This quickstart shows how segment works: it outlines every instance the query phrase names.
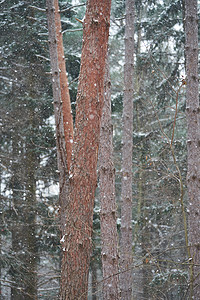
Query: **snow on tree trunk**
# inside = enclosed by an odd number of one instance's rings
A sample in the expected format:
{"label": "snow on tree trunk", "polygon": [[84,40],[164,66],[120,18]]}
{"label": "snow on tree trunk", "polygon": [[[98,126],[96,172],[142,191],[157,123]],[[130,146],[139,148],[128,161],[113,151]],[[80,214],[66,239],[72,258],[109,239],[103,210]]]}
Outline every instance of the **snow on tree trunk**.
{"label": "snow on tree trunk", "polygon": [[185,31],[186,39],[185,44],[186,66],[187,85],[186,86],[186,110],[188,134],[187,138],[188,160],[188,167],[187,180],[189,204],[189,236],[190,254],[192,259],[191,278],[191,298],[196,299],[200,299],[200,269],[199,265],[200,259],[200,143],[199,134],[200,130],[199,123],[199,102],[198,79],[198,28],[197,5],[197,0],[185,0]]}
{"label": "snow on tree trunk", "polygon": [[134,58],[134,0],[126,0],[126,8],[125,41],[125,55],[124,78],[124,87],[125,85],[123,108],[123,121],[122,144],[122,192],[121,215],[121,238],[120,247],[121,251],[120,258],[120,281],[121,295],[122,299],[131,299],[132,293],[132,268],[131,270],[132,262],[132,162],[133,140],[132,133],[133,135],[133,80]]}
{"label": "snow on tree trunk", "polygon": [[[96,173],[100,130],[100,124],[103,104],[105,64],[109,31],[111,0],[104,1],[92,0],[87,2],[86,14],[83,26],[83,40],[80,75],[77,97],[76,118],[71,167],[68,174],[67,167],[63,123],[63,119],[62,114],[66,114],[62,107],[59,76],[58,54],[55,27],[55,13],[53,0],[47,0],[48,25],[49,31],[51,65],[53,77],[53,88],[56,125],[57,144],[58,162],[60,174],[60,189],[61,209],[65,211],[61,213],[61,223],[63,236],[61,237],[63,255],[61,269],[61,299],[87,299],[89,265],[91,252],[92,232],[94,197],[97,181]],[[69,183],[67,179],[69,174]]]}
{"label": "snow on tree trunk", "polygon": [[111,95],[110,86],[111,86],[108,62],[107,61],[105,79],[105,89],[104,104],[101,125],[100,143],[99,152],[99,172],[100,194],[101,212],[100,216],[102,249],[101,253],[102,257],[103,283],[103,299],[107,300],[111,299],[115,300],[119,299],[118,256],[118,239],[116,219],[115,183],[115,171],[113,161],[112,127],[111,118]]}

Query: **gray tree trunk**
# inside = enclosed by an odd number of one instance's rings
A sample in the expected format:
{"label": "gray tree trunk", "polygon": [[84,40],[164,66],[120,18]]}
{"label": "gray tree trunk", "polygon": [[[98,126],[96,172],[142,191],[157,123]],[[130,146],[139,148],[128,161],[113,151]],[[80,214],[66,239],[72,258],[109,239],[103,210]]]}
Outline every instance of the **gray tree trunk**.
{"label": "gray tree trunk", "polygon": [[118,239],[116,217],[115,185],[115,171],[113,161],[112,127],[111,118],[111,92],[110,87],[111,85],[110,78],[108,60],[107,62],[104,87],[105,91],[104,104],[101,123],[100,143],[99,152],[99,172],[100,194],[101,209],[100,220],[101,224],[102,258],[103,282],[103,300],[119,299],[119,290],[118,283],[119,285],[118,264]]}
{"label": "gray tree trunk", "polygon": [[131,299],[132,295],[132,268],[131,270],[132,262],[132,162],[133,140],[132,133],[133,135],[133,82],[134,60],[134,0],[126,0],[126,14],[125,37],[125,55],[124,78],[124,83],[125,89],[124,93],[123,114],[122,151],[122,192],[121,215],[121,241],[120,246],[121,250],[120,259],[120,281],[121,295],[122,299]]}
{"label": "gray tree trunk", "polygon": [[189,239],[190,253],[192,266],[190,272],[191,292],[190,299],[200,299],[200,221],[200,144],[199,133],[200,129],[199,124],[199,101],[198,78],[198,28],[197,5],[197,0],[185,0],[185,33],[186,39],[185,44],[186,66],[186,74],[187,78],[186,91],[186,110],[188,134],[187,138],[188,160],[188,167],[187,180],[189,204]]}

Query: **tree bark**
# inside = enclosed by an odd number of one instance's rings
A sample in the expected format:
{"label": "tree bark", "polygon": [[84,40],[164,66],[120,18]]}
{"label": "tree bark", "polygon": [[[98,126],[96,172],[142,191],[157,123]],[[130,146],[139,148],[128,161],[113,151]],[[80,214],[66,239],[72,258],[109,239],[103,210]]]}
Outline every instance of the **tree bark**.
{"label": "tree bark", "polygon": [[189,240],[191,261],[192,265],[190,277],[191,285],[191,296],[195,299],[200,299],[200,269],[199,265],[200,257],[200,231],[199,227],[200,209],[200,137],[199,133],[200,129],[199,124],[199,101],[198,78],[198,28],[197,5],[197,0],[185,0],[185,35],[186,39],[185,44],[186,66],[186,74],[187,78],[186,91],[186,106],[187,126],[188,134],[187,138],[188,162],[187,180],[189,204]]}
{"label": "tree bark", "polygon": [[122,188],[121,219],[121,240],[120,247],[121,251],[120,258],[120,281],[121,295],[122,299],[131,299],[132,295],[132,272],[131,268],[132,262],[132,161],[133,139],[132,135],[133,133],[133,83],[134,57],[134,0],[126,0],[126,8],[125,41],[125,55],[124,78],[125,91],[124,91],[123,114],[122,151]]}
{"label": "tree bark", "polygon": [[63,114],[63,120],[64,132],[66,148],[67,161],[68,171],[69,171],[71,164],[71,158],[73,142],[73,120],[71,110],[70,93],[69,95],[68,80],[66,70],[64,51],[63,44],[62,32],[60,14],[58,0],[54,0],[55,6],[55,23],[56,29],[57,49],[58,61],[60,77],[60,83],[61,99]]}
{"label": "tree bark", "polygon": [[[38,252],[36,234],[36,179],[35,173],[37,169],[38,160],[35,151],[33,150],[33,146],[31,142],[28,142],[26,146],[25,171],[26,173],[26,205],[24,211],[24,220],[26,228],[24,235],[24,239],[25,239],[24,243],[26,251],[25,260],[26,269],[25,272],[25,298],[27,300],[34,299],[34,300],[38,299],[37,296],[37,270]],[[32,128],[36,128],[36,123],[32,120],[32,116],[30,116],[30,123],[32,126]]]}
{"label": "tree bark", "polygon": [[[20,144],[20,140],[18,134],[15,134],[15,136],[12,140],[12,151],[13,155],[12,172],[12,176],[11,180],[10,185],[12,192],[12,204],[14,209],[11,211],[13,212],[11,229],[12,235],[12,251],[16,256],[16,260],[17,264],[11,266],[10,269],[12,281],[11,292],[11,300],[25,300],[24,288],[25,286],[24,275],[23,277],[25,266],[25,252],[21,251],[25,248],[24,245],[24,238],[25,229],[24,225],[22,221],[23,217],[23,209],[18,210],[21,205],[21,194],[18,190],[23,189],[22,179],[20,175],[21,175],[19,171],[20,167],[18,163],[14,163],[16,157],[18,157],[19,153],[22,149]],[[20,265],[18,260],[20,259],[21,265]]]}
{"label": "tree bark", "polygon": [[60,212],[61,232],[63,232],[65,225],[66,213],[66,209],[67,203],[66,198],[68,194],[69,186],[68,171],[66,149],[63,120],[62,101],[61,96],[60,79],[59,68],[58,55],[56,34],[55,13],[54,0],[47,0],[47,16],[48,22],[49,42],[50,60],[51,64],[52,80],[53,96],[54,100],[53,105],[54,103],[54,110],[56,129],[56,139],[57,155],[57,159],[59,174],[59,194]]}
{"label": "tree bark", "polygon": [[61,299],[87,299],[89,265],[91,252],[91,244],[92,228],[94,197],[97,179],[96,172],[100,131],[100,125],[103,103],[105,62],[106,56],[108,39],[111,1],[107,0],[102,2],[97,0],[89,0],[87,4],[85,20],[83,24],[83,41],[80,76],[77,97],[76,118],[74,140],[72,152],[72,165],[68,174],[67,168],[62,114],[65,113],[62,107],[60,89],[57,44],[55,28],[55,13],[53,0],[47,0],[48,25],[49,31],[51,65],[53,76],[53,89],[55,110],[58,160],[60,175],[61,221],[62,233],[62,249],[63,255],[61,271]]}
{"label": "tree bark", "polygon": [[111,118],[111,95],[110,86],[111,86],[108,62],[107,62],[105,78],[105,91],[104,104],[101,125],[99,156],[99,172],[100,194],[101,212],[100,216],[102,249],[101,251],[102,257],[103,283],[103,299],[107,300],[112,299],[119,299],[119,290],[118,249],[118,238],[116,218],[115,184],[115,171],[113,161],[112,127]]}

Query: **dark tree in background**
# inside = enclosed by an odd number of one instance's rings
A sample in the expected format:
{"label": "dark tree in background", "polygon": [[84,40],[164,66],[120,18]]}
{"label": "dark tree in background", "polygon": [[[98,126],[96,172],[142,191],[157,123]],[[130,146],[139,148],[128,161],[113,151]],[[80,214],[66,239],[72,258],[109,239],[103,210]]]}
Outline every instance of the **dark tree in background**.
{"label": "dark tree in background", "polygon": [[101,236],[101,240],[102,244],[101,247],[103,282],[103,299],[120,299],[119,284],[119,267],[118,238],[116,218],[117,216],[116,204],[115,189],[115,172],[113,160],[113,134],[111,116],[111,84],[110,79],[109,64],[107,59],[105,76],[104,91],[104,103],[101,124],[99,155],[99,174],[100,204],[101,210],[100,214]]}
{"label": "dark tree in background", "polygon": [[122,148],[122,179],[121,202],[121,228],[120,251],[120,281],[121,297],[128,300],[132,298],[132,268],[131,270],[133,256],[132,247],[133,234],[132,233],[132,171],[133,149],[133,140],[132,136],[133,132],[133,104],[134,86],[133,82],[134,62],[134,12],[134,1],[128,0],[126,2],[125,31],[125,52],[124,75],[124,88],[123,111]]}
{"label": "dark tree in background", "polygon": [[[56,202],[56,197],[47,195],[48,186],[57,181],[56,171],[52,171],[52,165],[56,166],[55,162],[55,146],[54,133],[48,119],[52,114],[50,83],[49,79],[45,72],[48,70],[43,60],[38,56],[46,56],[46,44],[41,38],[39,34],[44,27],[46,22],[43,13],[35,14],[35,10],[28,6],[34,4],[40,7],[43,1],[31,1],[27,2],[21,1],[1,1],[1,19],[0,23],[1,37],[1,91],[0,95],[1,107],[1,171],[1,232],[2,236],[1,243],[1,279],[2,295],[7,299],[33,299],[40,295],[40,289],[45,288],[41,293],[46,293],[45,286],[46,280],[52,280],[49,271],[54,268],[53,257],[50,263],[53,248],[55,261],[59,259],[59,247],[54,248],[54,243],[58,245],[57,231],[56,218],[51,218],[48,214],[48,207],[53,207]],[[49,268],[45,268],[45,260],[40,260],[45,252],[46,262],[49,261]],[[58,279],[53,286],[58,286]],[[49,247],[45,246],[49,243]]]}
{"label": "dark tree in background", "polygon": [[200,299],[200,269],[199,265],[200,257],[200,226],[199,228],[200,220],[200,141],[199,96],[198,62],[198,27],[197,4],[197,0],[185,0],[185,39],[186,37],[185,46],[186,68],[186,104],[187,126],[187,140],[188,158],[187,181],[188,193],[189,227],[189,236],[190,258],[191,267],[190,270],[190,284],[191,292],[190,297],[196,299]]}

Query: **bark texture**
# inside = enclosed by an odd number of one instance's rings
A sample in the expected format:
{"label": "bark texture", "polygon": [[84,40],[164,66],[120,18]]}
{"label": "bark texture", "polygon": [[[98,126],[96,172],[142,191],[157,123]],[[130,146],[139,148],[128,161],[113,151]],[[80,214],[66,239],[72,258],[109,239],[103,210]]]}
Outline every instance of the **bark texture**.
{"label": "bark texture", "polygon": [[[35,170],[37,170],[37,158],[34,152],[32,143],[27,143],[26,150],[25,170],[26,174],[26,189],[27,193],[26,198],[26,206],[24,210],[24,219],[26,226],[24,234],[24,242],[25,248],[27,252],[25,260],[26,269],[25,276],[25,281],[26,283],[24,291],[25,297],[24,299],[29,300],[33,299],[38,300],[37,293],[37,267],[38,253],[36,235],[36,215],[35,211],[36,203],[36,187]],[[31,125],[35,124],[33,121]]]}
{"label": "bark texture", "polygon": [[189,238],[190,252],[192,260],[191,281],[191,296],[195,299],[200,299],[200,264],[199,266],[200,258],[200,148],[199,105],[198,75],[198,28],[197,5],[197,0],[185,0],[185,30],[186,40],[185,44],[186,66],[187,85],[186,86],[186,111],[188,135],[187,145],[188,153],[188,167],[187,180],[189,204]]}
{"label": "bark texture", "polygon": [[71,163],[71,158],[73,142],[73,120],[71,110],[70,93],[69,95],[68,80],[66,70],[64,51],[63,44],[62,32],[60,14],[58,0],[54,0],[55,8],[55,22],[56,30],[57,48],[58,62],[60,77],[60,83],[61,99],[63,114],[63,120],[64,132],[66,148],[68,170],[70,169]]}
{"label": "bark texture", "polygon": [[[61,95],[60,90],[57,44],[55,29],[55,17],[54,4],[53,0],[47,0],[48,24],[49,29],[50,47],[51,66],[53,75],[53,88],[55,111],[58,158],[60,177],[60,185],[61,213],[62,239],[61,237],[63,255],[61,271],[61,299],[87,299],[88,281],[88,275],[91,251],[91,244],[94,198],[97,179],[96,172],[100,131],[100,124],[103,104],[104,82],[105,64],[108,40],[111,0],[102,1],[94,0],[89,0],[87,4],[85,20],[83,24],[83,42],[79,83],[77,97],[76,118],[71,167],[68,175],[67,169],[65,145],[62,114],[66,113],[62,109]],[[67,179],[69,174],[69,183]]]}
{"label": "bark texture", "polygon": [[56,136],[57,156],[59,175],[59,189],[60,187],[59,196],[60,207],[61,225],[61,232],[65,225],[66,214],[67,198],[69,188],[68,171],[66,149],[64,130],[63,117],[63,111],[61,95],[60,80],[60,76],[58,58],[57,42],[56,35],[55,12],[54,0],[47,0],[46,4],[47,6],[48,34],[49,32],[49,46],[52,78],[53,96],[54,100],[53,105],[54,103],[54,110],[56,130]]}
{"label": "bark texture", "polygon": [[133,82],[134,60],[134,0],[126,0],[126,14],[125,21],[126,19],[125,30],[125,55],[124,78],[124,87],[125,85],[123,108],[123,120],[122,143],[122,187],[121,220],[121,241],[120,246],[121,250],[120,259],[120,279],[121,299],[131,299],[132,295],[132,272],[131,268],[132,264],[132,162],[133,140],[132,133],[133,135]]}
{"label": "bark texture", "polygon": [[88,275],[91,250],[91,242],[93,217],[94,197],[97,179],[96,173],[100,130],[100,125],[103,103],[105,63],[107,49],[111,0],[102,1],[94,0],[87,2],[87,6],[84,24],[83,25],[83,40],[80,75],[77,97],[76,120],[75,127],[74,144],[72,156],[72,167],[70,173],[70,200],[67,209],[66,228],[63,245],[62,280],[62,299],[87,299],[88,279]]}
{"label": "bark texture", "polygon": [[102,257],[103,283],[103,300],[119,299],[119,292],[118,247],[118,239],[116,217],[115,183],[115,171],[113,161],[112,125],[111,120],[111,91],[110,87],[111,85],[109,71],[109,66],[107,61],[105,79],[105,91],[104,104],[101,125],[99,156],[99,172],[100,194],[101,211],[100,218],[101,225]]}

